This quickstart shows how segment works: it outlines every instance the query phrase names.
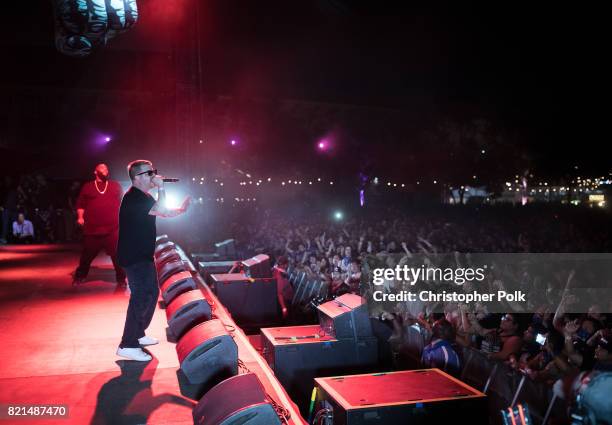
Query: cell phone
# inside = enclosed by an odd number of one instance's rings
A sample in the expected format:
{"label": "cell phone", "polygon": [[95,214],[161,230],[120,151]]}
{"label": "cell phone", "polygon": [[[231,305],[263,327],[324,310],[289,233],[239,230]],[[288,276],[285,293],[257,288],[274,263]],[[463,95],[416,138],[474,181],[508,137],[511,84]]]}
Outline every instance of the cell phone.
{"label": "cell phone", "polygon": [[541,345],[544,345],[546,341],[546,336],[542,334],[538,333],[536,336],[536,342]]}

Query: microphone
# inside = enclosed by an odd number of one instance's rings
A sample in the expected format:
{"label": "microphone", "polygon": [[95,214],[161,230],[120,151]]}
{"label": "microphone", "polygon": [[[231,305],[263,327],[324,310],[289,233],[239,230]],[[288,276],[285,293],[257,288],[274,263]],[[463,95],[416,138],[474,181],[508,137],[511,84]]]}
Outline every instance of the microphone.
{"label": "microphone", "polygon": [[165,177],[161,179],[166,183],[174,182],[178,182],[181,180],[178,178],[169,178]]}

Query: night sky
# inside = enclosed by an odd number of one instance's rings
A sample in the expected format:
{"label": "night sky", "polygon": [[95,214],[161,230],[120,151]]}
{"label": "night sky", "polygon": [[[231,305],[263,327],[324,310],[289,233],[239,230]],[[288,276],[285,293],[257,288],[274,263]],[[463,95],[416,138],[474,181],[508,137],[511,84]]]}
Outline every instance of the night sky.
{"label": "night sky", "polygon": [[[269,98],[290,98],[416,110],[433,106],[436,111],[489,117],[523,134],[529,150],[542,168],[558,172],[574,160],[583,168],[598,171],[608,166],[607,160],[598,153],[604,146],[596,124],[602,114],[595,99],[601,90],[599,77],[603,74],[599,63],[604,62],[602,12],[597,10],[561,9],[560,5],[529,2],[497,2],[480,5],[462,3],[436,8],[428,5],[390,6],[391,2],[377,2],[329,0],[309,1],[219,1],[202,1],[201,25],[204,90],[209,95],[257,96]],[[3,21],[2,47],[8,57],[1,71],[1,90],[12,86],[111,89],[114,84],[124,88],[128,82],[110,78],[114,60],[123,65],[130,62],[130,56],[162,57],[172,51],[172,46],[181,43],[187,33],[184,26],[193,16],[192,0],[140,0],[141,17],[136,28],[118,38],[90,58],[77,60],[60,56],[53,48],[53,25],[49,1],[32,2],[30,11],[22,5]],[[160,90],[165,90],[163,76],[141,75],[142,69],[134,67],[141,80],[158,84]]]}

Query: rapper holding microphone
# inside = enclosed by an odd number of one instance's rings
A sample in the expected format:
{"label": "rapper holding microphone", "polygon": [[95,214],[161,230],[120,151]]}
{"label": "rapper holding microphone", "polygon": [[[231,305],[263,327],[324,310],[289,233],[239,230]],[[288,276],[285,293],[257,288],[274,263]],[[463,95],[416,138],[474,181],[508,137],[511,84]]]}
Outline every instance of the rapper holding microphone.
{"label": "rapper holding microphone", "polygon": [[[123,197],[119,213],[119,233],[117,255],[118,262],[126,272],[131,293],[126,318],[122,340],[117,351],[117,355],[136,361],[150,361],[152,356],[142,350],[143,346],[158,344],[158,340],[144,334],[153,317],[159,293],[153,257],[156,237],[156,217],[174,217],[186,212],[191,198],[187,197],[179,208],[166,208],[165,203],[164,181],[177,181],[177,179],[166,179],[158,174],[149,160],[135,160],[128,164],[127,169],[132,185]],[[148,191],[157,187],[157,201]]]}

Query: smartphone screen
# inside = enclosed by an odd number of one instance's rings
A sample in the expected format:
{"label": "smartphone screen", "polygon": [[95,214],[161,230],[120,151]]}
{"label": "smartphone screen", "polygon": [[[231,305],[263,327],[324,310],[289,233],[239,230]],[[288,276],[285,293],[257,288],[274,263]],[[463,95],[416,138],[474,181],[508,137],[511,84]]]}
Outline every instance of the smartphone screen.
{"label": "smartphone screen", "polygon": [[544,344],[546,341],[546,336],[542,334],[537,334],[536,338],[536,342],[541,345],[545,345]]}

